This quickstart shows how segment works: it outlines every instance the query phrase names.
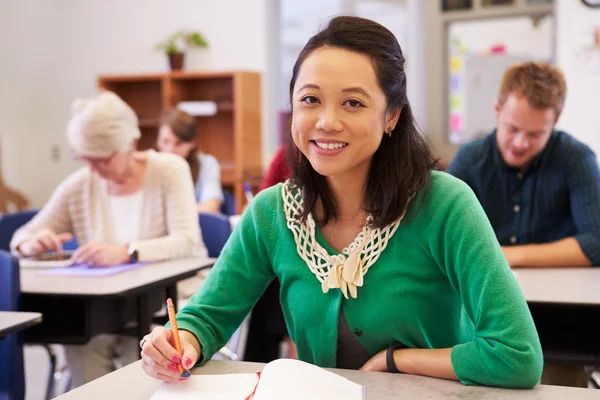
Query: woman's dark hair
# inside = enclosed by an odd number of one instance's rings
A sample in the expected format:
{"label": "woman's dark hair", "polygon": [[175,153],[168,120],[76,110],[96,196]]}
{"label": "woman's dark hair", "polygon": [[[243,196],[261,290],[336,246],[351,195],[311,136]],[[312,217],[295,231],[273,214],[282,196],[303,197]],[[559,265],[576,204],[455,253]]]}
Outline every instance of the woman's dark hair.
{"label": "woman's dark hair", "polygon": [[[161,116],[159,124],[168,126],[176,137],[183,142],[192,142],[197,139],[197,135],[195,118],[191,115],[183,111],[174,108],[166,110]],[[186,158],[190,168],[194,182],[196,182],[200,169],[200,162],[197,155],[197,144],[189,153]]]}
{"label": "woman's dark hair", "polygon": [[[427,142],[416,126],[411,108],[407,97],[407,83],[404,68],[405,59],[396,38],[387,28],[371,20],[350,16],[340,16],[332,19],[326,27],[310,39],[301,52],[294,66],[289,89],[291,104],[295,85],[302,64],[313,51],[322,47],[339,48],[363,54],[371,58],[378,82],[387,99],[387,111],[400,107],[401,111],[399,119],[390,137],[382,132],[383,139],[373,157],[362,208],[373,216],[372,228],[384,227],[396,221],[403,213],[413,195],[428,184],[432,170],[438,165]],[[288,161],[292,170],[291,177],[292,183],[303,191],[304,210],[300,218],[305,220],[320,198],[323,210],[323,218],[321,222],[327,223],[329,219],[337,217],[337,205],[324,177],[314,170],[306,156],[294,145],[291,136],[291,121],[293,115],[290,119]]]}

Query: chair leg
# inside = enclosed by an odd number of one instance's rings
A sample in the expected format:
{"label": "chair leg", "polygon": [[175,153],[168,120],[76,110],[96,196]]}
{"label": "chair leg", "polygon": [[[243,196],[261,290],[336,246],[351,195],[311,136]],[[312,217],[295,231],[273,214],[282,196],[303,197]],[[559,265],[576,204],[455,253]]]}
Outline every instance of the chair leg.
{"label": "chair leg", "polygon": [[55,382],[54,377],[56,369],[56,356],[52,348],[48,345],[42,346],[45,348],[49,356],[50,368],[48,376],[48,379],[45,399],[48,400],[52,399],[54,396],[54,388]]}

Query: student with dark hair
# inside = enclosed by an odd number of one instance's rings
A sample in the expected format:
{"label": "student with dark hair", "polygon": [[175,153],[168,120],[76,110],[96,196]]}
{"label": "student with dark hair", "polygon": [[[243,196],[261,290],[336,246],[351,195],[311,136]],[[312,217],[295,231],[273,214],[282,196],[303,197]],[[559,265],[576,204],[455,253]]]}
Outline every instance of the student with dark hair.
{"label": "student with dark hair", "polygon": [[141,341],[143,366],[147,374],[165,381],[179,381],[174,365],[180,363],[187,369],[205,363],[229,338],[273,279],[279,279],[281,302],[289,333],[296,345],[299,359],[323,367],[410,373],[460,381],[468,385],[531,388],[538,383],[542,370],[542,353],[539,339],[525,300],[506,261],[485,213],[470,188],[459,180],[438,170],[429,146],[416,127],[408,99],[403,53],[392,32],[372,21],[356,17],[344,16],[332,19],[326,28],[310,39],[295,64],[290,85],[292,112],[290,132],[290,180],[261,192],[249,206],[206,281],[177,317],[183,353],[181,358],[171,345],[169,328],[157,327]]}
{"label": "student with dark hair", "polygon": [[160,118],[160,126],[157,143],[158,151],[176,154],[185,159],[189,164],[194,184],[198,212],[209,213],[219,213],[224,197],[221,182],[220,165],[216,158],[209,154],[198,151],[198,140],[195,117],[185,112],[174,108],[165,111]]}

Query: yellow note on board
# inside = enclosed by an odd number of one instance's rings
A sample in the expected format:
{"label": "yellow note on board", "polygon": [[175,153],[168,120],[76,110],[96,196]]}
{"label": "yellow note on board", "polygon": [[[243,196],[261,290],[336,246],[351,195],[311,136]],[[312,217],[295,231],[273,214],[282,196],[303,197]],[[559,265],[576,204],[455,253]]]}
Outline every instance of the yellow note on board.
{"label": "yellow note on board", "polygon": [[453,56],[451,59],[450,64],[450,69],[452,73],[461,73],[463,70],[463,62],[462,58],[457,56]]}

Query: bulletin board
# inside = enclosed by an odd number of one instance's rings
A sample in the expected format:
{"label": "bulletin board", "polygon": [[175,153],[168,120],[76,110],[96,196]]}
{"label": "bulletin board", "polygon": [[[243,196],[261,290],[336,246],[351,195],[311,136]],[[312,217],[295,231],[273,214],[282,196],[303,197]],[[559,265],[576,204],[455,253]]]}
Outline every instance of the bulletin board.
{"label": "bulletin board", "polygon": [[463,144],[484,136],[495,126],[494,103],[496,99],[503,74],[510,65],[525,61],[530,61],[532,57],[503,54],[492,54],[488,55],[453,55],[450,60],[449,91],[449,124],[450,130],[449,139],[452,144]]}

